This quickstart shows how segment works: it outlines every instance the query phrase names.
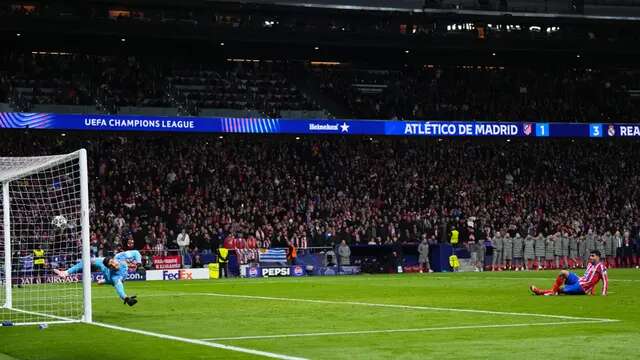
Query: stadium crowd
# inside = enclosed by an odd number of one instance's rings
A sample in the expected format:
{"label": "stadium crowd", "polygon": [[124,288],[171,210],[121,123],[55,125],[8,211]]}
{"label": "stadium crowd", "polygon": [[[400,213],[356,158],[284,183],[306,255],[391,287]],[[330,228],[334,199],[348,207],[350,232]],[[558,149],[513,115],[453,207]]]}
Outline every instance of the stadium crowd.
{"label": "stadium crowd", "polygon": [[[417,244],[424,239],[441,242],[451,241],[451,231],[456,230],[459,244],[465,246],[497,238],[497,232],[524,239],[550,235],[554,239],[565,233],[572,238],[607,234],[628,240],[629,252],[624,266],[636,266],[640,239],[638,197],[640,148],[633,142],[615,141],[488,141],[363,138],[266,138],[238,136],[215,137],[183,136],[91,136],[71,133],[63,137],[48,134],[5,132],[0,134],[3,145],[3,156],[65,153],[84,146],[90,153],[92,249],[96,255],[132,248],[159,254],[178,247],[178,234],[184,230],[189,236],[187,250],[195,253],[212,251],[226,240],[241,247],[250,242],[264,247],[293,245],[299,248],[336,245],[343,240],[348,244]],[[522,256],[512,250],[513,258],[529,259],[529,248],[524,247]],[[566,257],[578,256],[566,247]],[[540,255],[534,246],[533,260]]]}

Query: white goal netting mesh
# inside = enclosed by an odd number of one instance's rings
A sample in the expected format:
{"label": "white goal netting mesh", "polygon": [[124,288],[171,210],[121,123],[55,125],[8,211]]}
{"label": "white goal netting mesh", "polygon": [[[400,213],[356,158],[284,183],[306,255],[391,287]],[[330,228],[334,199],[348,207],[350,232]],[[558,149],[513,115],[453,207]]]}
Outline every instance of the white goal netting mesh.
{"label": "white goal netting mesh", "polygon": [[[66,278],[59,278],[52,272],[53,268],[65,269],[82,260],[81,183],[79,153],[66,155],[23,158],[0,158],[0,188],[8,184],[9,206],[9,232],[10,252],[5,250],[5,195],[0,208],[0,271],[2,282],[0,289],[0,322],[11,321],[14,325],[58,321],[81,320],[83,315],[83,283],[81,274]],[[10,261],[10,272],[5,271],[5,266]]]}

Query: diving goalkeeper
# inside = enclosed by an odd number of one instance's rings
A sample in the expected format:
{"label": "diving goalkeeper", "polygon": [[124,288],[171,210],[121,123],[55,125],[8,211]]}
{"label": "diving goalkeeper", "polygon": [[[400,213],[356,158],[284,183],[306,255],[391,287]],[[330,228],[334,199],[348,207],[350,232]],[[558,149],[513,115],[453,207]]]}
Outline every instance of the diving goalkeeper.
{"label": "diving goalkeeper", "polygon": [[[141,263],[141,254],[136,249],[116,254],[113,258],[109,257],[91,259],[91,265],[98,268],[103,275],[104,279],[98,282],[99,285],[104,284],[110,284],[114,287],[118,295],[127,305],[132,306],[138,303],[137,296],[128,297],[124,290],[123,282],[126,278],[130,264],[137,264]],[[52,270],[59,276],[63,277],[82,272],[83,266],[82,260],[66,271],[62,271],[57,269]]]}

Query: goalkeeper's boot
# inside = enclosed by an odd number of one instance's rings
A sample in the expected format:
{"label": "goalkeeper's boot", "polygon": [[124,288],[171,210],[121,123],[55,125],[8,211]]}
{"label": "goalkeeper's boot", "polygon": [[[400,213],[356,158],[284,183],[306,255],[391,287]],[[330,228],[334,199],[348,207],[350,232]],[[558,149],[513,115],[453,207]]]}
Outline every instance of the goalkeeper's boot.
{"label": "goalkeeper's boot", "polygon": [[126,297],[124,300],[124,304],[126,304],[130,306],[133,306],[138,302],[137,297],[138,296],[134,296],[130,297]]}

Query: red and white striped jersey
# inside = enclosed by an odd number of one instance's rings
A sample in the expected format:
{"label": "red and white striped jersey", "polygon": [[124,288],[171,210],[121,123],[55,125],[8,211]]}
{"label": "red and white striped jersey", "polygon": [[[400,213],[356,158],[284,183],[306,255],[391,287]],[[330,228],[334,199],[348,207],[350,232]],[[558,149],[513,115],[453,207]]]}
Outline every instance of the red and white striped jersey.
{"label": "red and white striped jersey", "polygon": [[581,286],[586,294],[592,294],[594,291],[596,286],[601,279],[603,282],[602,295],[607,295],[608,287],[608,278],[606,266],[600,262],[594,265],[589,263],[585,272],[584,276],[580,278],[579,282]]}

